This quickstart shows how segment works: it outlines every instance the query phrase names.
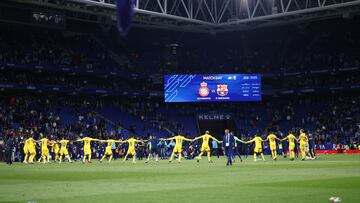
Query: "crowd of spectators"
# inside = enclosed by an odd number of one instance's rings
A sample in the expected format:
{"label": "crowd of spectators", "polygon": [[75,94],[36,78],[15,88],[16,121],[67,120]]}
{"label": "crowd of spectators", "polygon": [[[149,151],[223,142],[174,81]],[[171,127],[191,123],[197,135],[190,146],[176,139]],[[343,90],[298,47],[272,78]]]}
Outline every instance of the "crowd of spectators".
{"label": "crowd of spectators", "polygon": [[[126,58],[112,46],[102,45],[95,36],[64,31],[44,30],[29,33],[19,32],[18,28],[6,28],[0,35],[0,63],[44,65],[84,70],[129,71],[147,76],[155,74],[172,73],[276,73],[307,71],[319,68],[328,70],[338,67],[347,67],[360,66],[360,33],[347,31],[346,25],[341,33],[334,28],[318,29],[311,27],[302,30],[285,27],[275,32],[267,30],[259,33],[255,31],[215,36],[198,36],[193,38],[185,34],[178,46],[168,46],[172,39],[161,42],[161,36],[151,35],[147,37],[128,37],[129,50]],[[123,131],[128,131],[140,139],[145,139],[149,134],[138,134],[134,126],[124,130],[121,122],[114,124],[99,115],[95,110],[107,106],[114,106],[129,117],[137,117],[143,124],[142,132],[146,132],[150,129],[165,130],[175,133],[180,132],[187,137],[195,137],[188,124],[172,118],[177,117],[194,118],[198,112],[232,112],[234,120],[240,120],[242,125],[237,124],[237,136],[246,140],[253,136],[253,129],[259,129],[263,137],[271,130],[281,137],[285,136],[290,128],[306,128],[314,137],[316,144],[345,144],[349,146],[360,142],[360,97],[342,94],[310,95],[293,95],[289,98],[264,98],[264,102],[239,104],[232,103],[210,104],[166,104],[159,98],[145,98],[141,97],[112,99],[93,96],[45,95],[27,95],[23,93],[6,92],[0,96],[0,139],[4,140],[14,134],[16,141],[14,155],[21,161],[22,145],[25,137],[31,135],[37,140],[44,134],[55,140],[63,137],[72,140],[85,136],[89,136],[104,139],[111,137],[124,140]],[[106,78],[99,76],[76,75],[61,73],[9,70],[0,70],[0,83],[29,85],[33,84],[58,85],[76,88],[93,88],[132,91],[136,90],[146,92],[163,90],[163,86],[154,84],[151,79],[138,79],[133,81],[122,78]],[[351,85],[360,83],[359,70],[347,73],[328,73],[316,75],[264,78],[264,89],[273,88],[312,88],[336,85]],[[162,159],[167,157],[174,143],[161,141],[159,145]],[[71,142],[69,146],[72,158],[79,159],[82,143]],[[185,145],[185,157],[192,157],[197,153],[199,142]],[[130,65],[121,66],[110,56],[109,52],[117,52],[124,61],[130,60]],[[94,155],[99,158],[103,154],[104,145],[94,141]],[[117,157],[122,157],[126,148],[126,144],[119,144],[113,149]],[[142,158],[147,153],[145,143],[140,143],[138,157]],[[76,118],[71,120],[61,113],[68,108]],[[113,47],[113,51],[103,47]]]}
{"label": "crowd of spectators", "polygon": [[0,63],[21,64],[46,65],[58,67],[69,67],[73,69],[90,70],[115,70],[119,66],[109,55],[106,48],[97,42],[95,38],[90,35],[82,34],[70,33],[48,30],[33,30],[33,32],[26,32],[19,28],[9,28],[4,25],[4,30],[0,34]]}

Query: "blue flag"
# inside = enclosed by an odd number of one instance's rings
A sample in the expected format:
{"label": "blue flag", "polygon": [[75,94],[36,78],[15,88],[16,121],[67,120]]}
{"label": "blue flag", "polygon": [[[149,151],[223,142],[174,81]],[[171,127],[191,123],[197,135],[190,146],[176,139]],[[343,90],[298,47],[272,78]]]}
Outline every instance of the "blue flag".
{"label": "blue flag", "polygon": [[130,27],[132,21],[132,17],[134,13],[135,1],[136,0],[117,0],[116,9],[117,7],[117,27],[120,33],[126,34],[128,31]]}

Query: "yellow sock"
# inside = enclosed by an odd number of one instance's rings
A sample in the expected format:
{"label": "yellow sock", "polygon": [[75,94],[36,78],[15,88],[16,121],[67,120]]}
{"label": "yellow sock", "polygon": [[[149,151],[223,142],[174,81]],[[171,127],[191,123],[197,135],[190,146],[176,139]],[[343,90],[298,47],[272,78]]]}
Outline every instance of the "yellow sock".
{"label": "yellow sock", "polygon": [[136,155],[135,153],[133,156],[133,161],[132,159],[133,163],[135,163]]}
{"label": "yellow sock", "polygon": [[301,153],[302,159],[305,159],[306,155],[305,151],[302,150]]}
{"label": "yellow sock", "polygon": [[113,155],[110,155],[109,161],[110,163],[113,157]]}
{"label": "yellow sock", "polygon": [[85,162],[86,158],[86,156],[85,154],[82,161]]}
{"label": "yellow sock", "polygon": [[181,158],[182,156],[180,151],[178,161],[181,162]]}
{"label": "yellow sock", "polygon": [[202,159],[201,158],[203,154],[203,152],[200,152],[199,156],[198,154],[198,159]]}
{"label": "yellow sock", "polygon": [[273,152],[272,150],[272,155],[273,159],[276,159],[277,157],[275,149]]}
{"label": "yellow sock", "polygon": [[293,159],[295,158],[295,152],[293,151],[291,151],[291,155],[290,158]]}
{"label": "yellow sock", "polygon": [[256,153],[254,153],[254,161],[256,161],[257,157]]}
{"label": "yellow sock", "polygon": [[174,157],[174,153],[175,155],[174,151],[171,155],[169,162],[170,161],[172,161]]}
{"label": "yellow sock", "polygon": [[207,152],[207,155],[208,161],[212,161],[211,160],[210,152]]}
{"label": "yellow sock", "polygon": [[69,155],[66,155],[66,159],[67,158],[70,163],[71,161],[71,159]]}
{"label": "yellow sock", "polygon": [[28,154],[25,154],[24,161],[25,162],[29,161],[28,160]]}
{"label": "yellow sock", "polygon": [[104,161],[102,160],[107,156],[104,154],[102,158],[101,157],[100,161]]}
{"label": "yellow sock", "polygon": [[262,160],[265,160],[263,153],[261,153],[261,156]]}
{"label": "yellow sock", "polygon": [[30,154],[29,161],[30,162],[32,163],[34,160],[36,154],[34,153],[35,154]]}
{"label": "yellow sock", "polygon": [[91,154],[89,154],[88,157],[88,161],[91,162]]}

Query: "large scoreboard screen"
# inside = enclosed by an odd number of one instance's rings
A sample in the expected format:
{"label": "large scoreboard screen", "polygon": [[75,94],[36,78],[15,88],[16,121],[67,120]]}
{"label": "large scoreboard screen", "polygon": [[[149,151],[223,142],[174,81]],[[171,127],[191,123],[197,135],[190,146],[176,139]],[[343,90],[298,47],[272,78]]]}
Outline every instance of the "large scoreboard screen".
{"label": "large scoreboard screen", "polygon": [[164,94],[165,102],[217,102],[250,101],[261,101],[261,74],[185,74],[164,75]]}

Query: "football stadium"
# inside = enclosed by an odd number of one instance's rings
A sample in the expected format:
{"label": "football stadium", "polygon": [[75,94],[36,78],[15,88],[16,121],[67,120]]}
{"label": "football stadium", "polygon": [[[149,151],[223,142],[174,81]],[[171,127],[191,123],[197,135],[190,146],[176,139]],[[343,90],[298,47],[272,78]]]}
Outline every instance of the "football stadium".
{"label": "football stadium", "polygon": [[0,0],[0,203],[60,203],[181,202],[310,203],[335,202],[356,203],[360,201],[360,0]]}

